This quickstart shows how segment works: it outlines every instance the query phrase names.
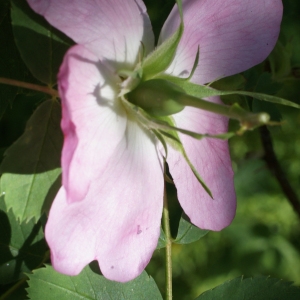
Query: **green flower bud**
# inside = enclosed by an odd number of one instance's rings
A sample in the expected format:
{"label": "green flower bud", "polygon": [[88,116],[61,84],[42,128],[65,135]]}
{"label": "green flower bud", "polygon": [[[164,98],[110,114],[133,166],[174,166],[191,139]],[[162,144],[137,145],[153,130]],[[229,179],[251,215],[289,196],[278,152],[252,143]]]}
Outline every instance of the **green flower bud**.
{"label": "green flower bud", "polygon": [[172,83],[166,80],[160,79],[153,79],[141,83],[133,90],[130,93],[126,94],[128,101],[140,107],[150,114],[154,116],[168,116],[179,112],[183,110],[185,106],[179,103],[178,100],[182,94],[185,94],[184,90]]}

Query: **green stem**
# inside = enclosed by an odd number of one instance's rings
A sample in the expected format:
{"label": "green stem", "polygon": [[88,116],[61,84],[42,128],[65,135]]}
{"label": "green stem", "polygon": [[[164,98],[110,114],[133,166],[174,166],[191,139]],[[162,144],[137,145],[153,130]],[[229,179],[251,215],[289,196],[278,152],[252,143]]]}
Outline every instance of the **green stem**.
{"label": "green stem", "polygon": [[169,213],[167,199],[166,187],[166,183],[165,182],[164,191],[164,195],[163,216],[163,229],[165,234],[166,240],[165,256],[166,270],[166,300],[172,300],[172,240],[169,221]]}
{"label": "green stem", "polygon": [[46,86],[42,86],[34,84],[24,82],[7,78],[4,78],[0,77],[0,83],[15,86],[20,87],[37,91],[48,94],[55,97],[59,97],[58,92],[55,90]]}

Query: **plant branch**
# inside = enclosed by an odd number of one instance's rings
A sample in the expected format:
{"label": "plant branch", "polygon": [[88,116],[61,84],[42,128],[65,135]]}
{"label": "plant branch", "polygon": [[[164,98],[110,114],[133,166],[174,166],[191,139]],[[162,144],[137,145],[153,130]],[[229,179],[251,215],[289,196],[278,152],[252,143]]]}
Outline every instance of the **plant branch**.
{"label": "plant branch", "polygon": [[281,167],[274,151],[272,140],[269,130],[265,125],[260,128],[260,134],[263,147],[265,152],[264,159],[268,166],[271,171],[276,178],[278,182],[281,187],[283,192],[299,217],[300,219],[300,202],[295,192],[286,177]]}
{"label": "plant branch", "polygon": [[34,84],[24,82],[7,78],[0,77],[0,83],[15,86],[20,87],[37,91],[48,94],[55,97],[59,97],[57,90],[55,90],[46,86],[42,86]]}

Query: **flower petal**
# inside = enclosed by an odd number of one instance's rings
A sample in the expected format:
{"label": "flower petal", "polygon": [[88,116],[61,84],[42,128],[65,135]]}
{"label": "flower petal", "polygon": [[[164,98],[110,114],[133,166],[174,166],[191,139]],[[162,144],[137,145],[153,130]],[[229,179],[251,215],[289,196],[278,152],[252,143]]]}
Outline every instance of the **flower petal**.
{"label": "flower petal", "polygon": [[50,24],[60,30],[73,39],[76,43],[84,45],[91,51],[100,58],[105,58],[111,62],[115,67],[117,62],[119,67],[125,67],[128,63],[131,67],[138,59],[138,53],[141,48],[141,42],[144,44],[147,53],[154,48],[154,38],[150,21],[144,3],[140,0],[95,0],[63,0],[28,0],[29,5],[38,13],[44,16]]}
{"label": "flower petal", "polygon": [[163,181],[162,160],[159,158],[153,138],[149,135],[134,122],[128,121],[127,129],[122,140],[112,154],[111,159],[107,162],[106,169],[96,174],[91,183],[91,188],[83,201],[68,204],[64,188],[61,189],[52,206],[46,228],[46,238],[52,252],[52,263],[55,269],[69,275],[77,275],[85,265],[94,259],[98,260],[103,275],[109,279],[123,282],[133,279],[141,273],[149,261],[156,247],[160,232],[160,224],[163,201]]}
{"label": "flower petal", "polygon": [[[187,77],[191,71],[199,45],[200,49],[200,58],[198,67],[195,72],[192,81],[199,84],[203,84],[227,76],[241,72],[261,62],[269,55],[276,43],[279,33],[283,7],[282,9],[282,0],[253,0],[249,1],[241,0],[183,0],[183,12],[185,29],[173,62],[166,72],[174,75]],[[164,26],[161,33],[160,40],[164,41],[178,28],[180,20],[177,8],[175,5]]]}
{"label": "flower petal", "polygon": [[[205,229],[218,231],[229,225],[234,218],[236,207],[236,200],[233,181],[233,173],[228,148],[228,142],[216,139],[206,138],[199,141],[181,133],[180,135],[181,141],[190,160],[212,193],[213,200],[207,193],[200,184],[188,165],[179,152],[171,148],[169,150],[167,160],[172,177],[177,189],[178,199],[183,209],[190,219],[192,223],[200,228]],[[225,117],[190,107],[186,107],[183,111],[172,116],[178,127],[201,133],[218,134],[226,132],[228,120]],[[221,103],[218,97],[210,97],[211,101]]]}
{"label": "flower petal", "polygon": [[99,61],[97,57],[82,46],[78,45],[70,49],[64,58],[59,74],[59,89],[62,100],[63,116],[61,124],[64,135],[64,143],[62,155],[63,183],[70,202],[82,200],[88,192],[91,179],[105,168],[107,160],[110,158],[115,148],[122,139],[126,128],[126,115],[120,103],[116,101],[118,90],[117,84],[121,81],[106,68],[104,64]]}

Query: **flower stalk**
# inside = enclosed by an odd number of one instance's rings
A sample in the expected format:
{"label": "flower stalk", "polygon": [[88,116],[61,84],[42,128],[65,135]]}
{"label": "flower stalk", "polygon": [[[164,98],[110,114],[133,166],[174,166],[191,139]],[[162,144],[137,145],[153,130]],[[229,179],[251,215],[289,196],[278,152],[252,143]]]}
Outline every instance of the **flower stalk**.
{"label": "flower stalk", "polygon": [[242,108],[237,104],[234,104],[231,106],[224,105],[211,102],[192,96],[185,94],[179,96],[177,101],[182,105],[194,107],[208,111],[228,117],[240,121],[241,125],[246,129],[251,129],[268,123],[271,117],[266,113],[263,112],[259,113],[252,113],[247,111]]}
{"label": "flower stalk", "polygon": [[166,186],[166,182],[165,181],[164,188],[164,194],[163,215],[163,228],[165,235],[166,239],[165,258],[165,262],[166,272],[165,276],[166,282],[166,300],[172,300],[172,240],[170,228],[169,218],[169,214],[167,198]]}

